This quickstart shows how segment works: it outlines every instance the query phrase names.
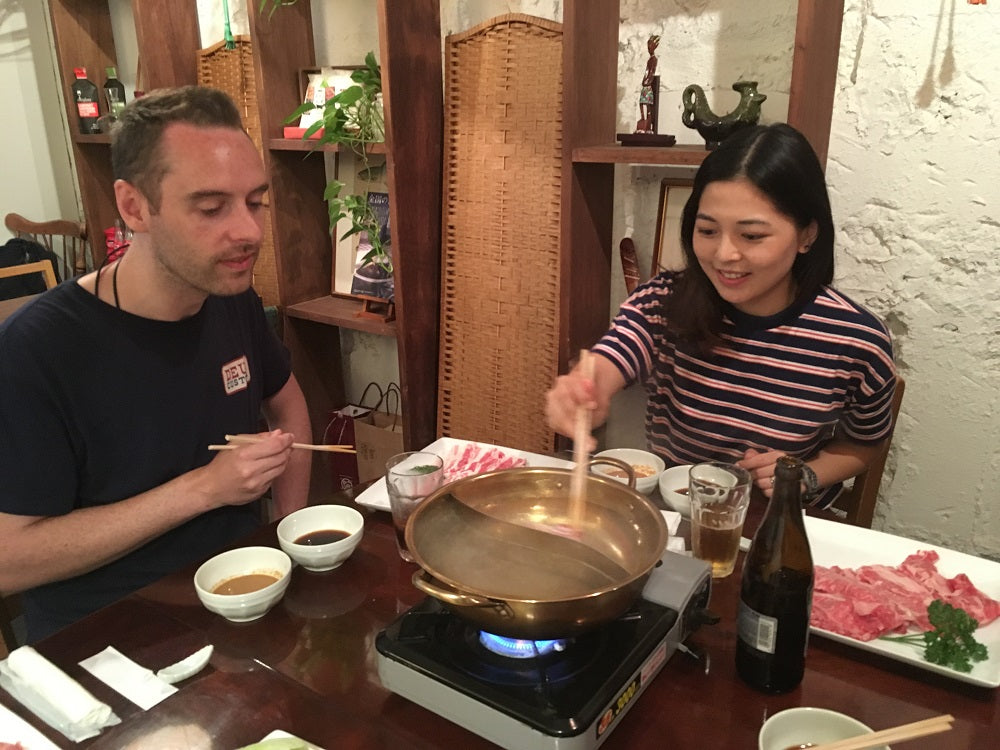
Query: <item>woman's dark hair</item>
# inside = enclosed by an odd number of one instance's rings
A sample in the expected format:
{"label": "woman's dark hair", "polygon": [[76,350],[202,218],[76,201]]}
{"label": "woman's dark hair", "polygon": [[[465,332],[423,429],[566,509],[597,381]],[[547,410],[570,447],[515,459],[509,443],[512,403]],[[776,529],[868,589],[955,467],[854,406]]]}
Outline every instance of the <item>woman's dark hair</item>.
{"label": "woman's dark hair", "polygon": [[832,215],[823,169],[810,143],[799,131],[784,123],[742,129],[725,140],[705,158],[694,179],[692,192],[682,212],[681,243],[686,261],[686,269],[677,282],[668,304],[667,317],[670,327],[683,341],[691,343],[706,351],[718,341],[727,307],[695,257],[693,243],[694,228],[701,198],[707,186],[713,182],[744,179],[766,195],[779,211],[790,218],[800,230],[815,222],[819,231],[808,252],[798,254],[791,269],[797,288],[795,304],[812,298],[823,285],[831,283],[834,270],[833,248],[834,234]]}

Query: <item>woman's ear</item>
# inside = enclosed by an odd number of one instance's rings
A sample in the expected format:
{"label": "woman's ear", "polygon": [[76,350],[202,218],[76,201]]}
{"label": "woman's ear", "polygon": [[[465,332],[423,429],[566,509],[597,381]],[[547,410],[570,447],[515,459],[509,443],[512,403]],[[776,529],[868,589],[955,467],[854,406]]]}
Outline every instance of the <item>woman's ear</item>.
{"label": "woman's ear", "polygon": [[134,232],[141,233],[148,231],[148,217],[150,213],[149,202],[139,189],[125,180],[119,179],[114,182],[115,197],[118,211],[125,225]]}
{"label": "woman's ear", "polygon": [[807,227],[800,231],[799,235],[800,239],[800,244],[799,253],[808,253],[818,236],[818,225],[816,221],[812,221]]}

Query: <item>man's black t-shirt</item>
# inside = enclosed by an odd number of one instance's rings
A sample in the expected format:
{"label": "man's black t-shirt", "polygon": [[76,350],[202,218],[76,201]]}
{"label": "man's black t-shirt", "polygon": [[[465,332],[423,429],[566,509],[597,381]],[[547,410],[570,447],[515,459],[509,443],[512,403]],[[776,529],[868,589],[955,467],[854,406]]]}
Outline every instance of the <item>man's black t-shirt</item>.
{"label": "man's black t-shirt", "polygon": [[[287,353],[267,323],[259,298],[252,290],[232,297],[209,297],[198,314],[178,322],[157,321],[135,316],[105,304],[70,279],[21,309],[0,328],[0,512],[36,516],[57,516],[81,508],[117,502],[155,487],[211,460],[208,444],[224,442],[224,434],[257,432],[262,401],[280,390],[291,374]],[[30,641],[34,641],[187,563],[203,558],[259,525],[258,507],[254,505],[221,508],[195,518],[113,562],[81,576],[37,587],[22,594]]]}

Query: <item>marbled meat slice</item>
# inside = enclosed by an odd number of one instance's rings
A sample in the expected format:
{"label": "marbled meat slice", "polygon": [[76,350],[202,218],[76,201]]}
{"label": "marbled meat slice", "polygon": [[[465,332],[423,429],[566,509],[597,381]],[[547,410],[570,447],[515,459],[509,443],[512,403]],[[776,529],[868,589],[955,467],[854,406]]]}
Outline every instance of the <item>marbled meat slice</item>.
{"label": "marbled meat slice", "polygon": [[927,615],[927,607],[936,598],[963,609],[978,620],[981,627],[1000,617],[1000,603],[980,591],[964,573],[949,579],[940,574],[935,566],[940,556],[932,550],[923,550],[909,556],[898,566],[870,565],[852,569],[816,566],[811,624],[816,627],[867,642],[893,632],[902,633],[911,628],[926,630],[931,628]]}
{"label": "marbled meat slice", "polygon": [[445,481],[449,482],[469,476],[505,468],[512,468],[525,465],[526,460],[494,446],[486,446],[473,443],[463,444],[458,444],[451,447],[442,457],[444,464]]}

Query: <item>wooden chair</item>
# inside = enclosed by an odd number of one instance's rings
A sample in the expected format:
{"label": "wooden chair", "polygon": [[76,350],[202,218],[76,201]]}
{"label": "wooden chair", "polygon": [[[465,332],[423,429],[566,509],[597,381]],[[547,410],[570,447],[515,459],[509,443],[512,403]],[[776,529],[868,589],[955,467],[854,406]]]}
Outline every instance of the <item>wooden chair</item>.
{"label": "wooden chair", "polygon": [[905,380],[898,376],[892,404],[892,423],[889,434],[885,440],[883,450],[864,472],[855,477],[853,486],[842,493],[835,502],[833,507],[846,512],[846,521],[851,524],[871,529],[877,499],[882,477],[905,388]]}
{"label": "wooden chair", "polygon": [[6,278],[34,273],[42,273],[45,283],[46,289],[50,289],[57,285],[57,281],[51,260],[41,260],[36,262],[21,264],[13,266],[0,267],[0,278]]}
{"label": "wooden chair", "polygon": [[20,600],[18,595],[0,595],[0,638],[2,642],[0,646],[0,658],[3,658],[3,648],[8,653],[23,644],[21,643],[14,626],[14,622],[21,614]]}
{"label": "wooden chair", "polygon": [[7,213],[4,221],[6,228],[16,237],[34,240],[59,257],[62,263],[61,274],[63,278],[81,275],[93,266],[92,260],[88,260],[89,248],[86,223],[62,219],[43,222],[33,222],[15,213]]}

